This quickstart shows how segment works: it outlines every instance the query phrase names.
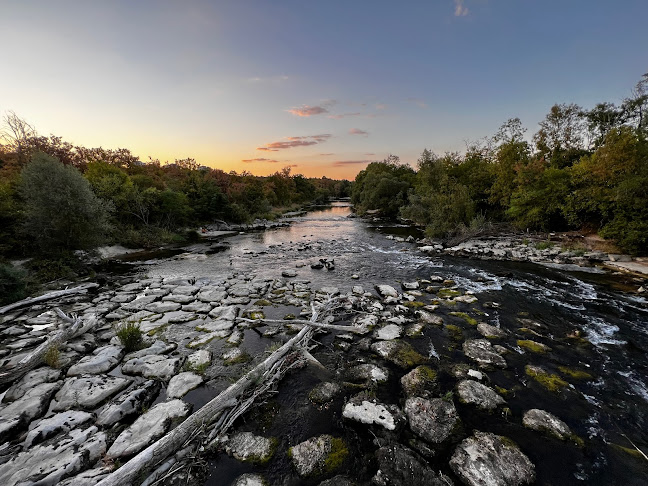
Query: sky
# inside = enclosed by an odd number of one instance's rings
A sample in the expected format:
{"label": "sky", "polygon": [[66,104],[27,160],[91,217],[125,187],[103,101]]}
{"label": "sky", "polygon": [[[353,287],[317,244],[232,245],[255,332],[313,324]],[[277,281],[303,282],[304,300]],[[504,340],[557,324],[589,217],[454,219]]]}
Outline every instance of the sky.
{"label": "sky", "polygon": [[331,0],[133,1],[0,0],[0,116],[11,110],[34,126],[41,135],[55,134],[72,143],[89,147],[128,148],[145,162],[150,157],[166,161],[190,157],[209,167],[265,175],[286,168],[309,177],[352,178],[370,162],[395,154],[414,166],[424,147],[439,153],[464,150],[467,142],[493,135],[505,120],[519,116],[531,136],[554,103],[575,103],[588,108],[601,101],[620,103],[648,69],[648,0],[459,0],[353,1]]}

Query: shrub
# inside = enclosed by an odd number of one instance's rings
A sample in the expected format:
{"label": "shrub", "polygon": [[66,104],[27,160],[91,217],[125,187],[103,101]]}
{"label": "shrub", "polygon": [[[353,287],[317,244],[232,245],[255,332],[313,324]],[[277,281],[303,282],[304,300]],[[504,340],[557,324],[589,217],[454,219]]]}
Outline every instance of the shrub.
{"label": "shrub", "polygon": [[142,348],[143,344],[143,335],[138,323],[134,322],[127,322],[117,327],[116,334],[120,341],[124,347],[126,352],[136,351]]}
{"label": "shrub", "polygon": [[24,272],[16,268],[9,264],[0,264],[0,305],[8,304],[19,300],[27,296],[27,285]]}
{"label": "shrub", "polygon": [[60,363],[59,361],[60,353],[58,347],[52,344],[47,350],[43,358],[43,360],[46,364],[52,368],[58,368]]}

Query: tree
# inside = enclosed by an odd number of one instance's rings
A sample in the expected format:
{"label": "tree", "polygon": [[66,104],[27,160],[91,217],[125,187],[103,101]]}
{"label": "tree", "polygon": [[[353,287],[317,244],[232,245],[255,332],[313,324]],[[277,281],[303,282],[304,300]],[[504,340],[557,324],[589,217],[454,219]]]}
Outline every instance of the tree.
{"label": "tree", "polygon": [[586,153],[585,146],[586,122],[584,113],[580,106],[573,104],[555,104],[542,122],[539,123],[540,129],[534,136],[534,141],[540,156],[549,161],[552,167],[561,168],[570,166]]}
{"label": "tree", "polygon": [[21,118],[14,111],[9,111],[3,118],[4,125],[0,131],[0,140],[18,155],[20,165],[26,163],[30,155],[30,147],[29,140],[37,135],[34,127]]}
{"label": "tree", "polygon": [[89,249],[102,241],[109,229],[109,217],[112,209],[111,205],[94,194],[89,183],[76,168],[64,165],[56,159],[43,153],[37,153],[21,172],[21,180],[19,184],[19,192],[24,201],[24,232],[42,252],[55,253],[62,250]]}

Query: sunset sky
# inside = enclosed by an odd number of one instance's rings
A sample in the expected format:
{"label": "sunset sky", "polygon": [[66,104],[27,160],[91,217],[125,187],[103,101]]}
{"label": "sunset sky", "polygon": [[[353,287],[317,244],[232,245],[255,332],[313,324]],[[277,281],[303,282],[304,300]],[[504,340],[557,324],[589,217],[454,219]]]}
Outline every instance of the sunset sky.
{"label": "sunset sky", "polygon": [[465,149],[465,142],[490,135],[509,117],[519,117],[532,134],[553,103],[574,102],[589,108],[600,101],[620,102],[648,69],[648,0],[559,0],[293,1],[271,0],[193,1],[0,1],[0,41],[2,56],[0,83],[0,115],[12,109],[44,135],[55,134],[72,143],[90,147],[129,148],[144,161],[150,156],[164,161],[193,156],[202,165],[263,175],[288,167],[303,175],[353,178],[369,162],[395,154],[413,165],[424,147],[439,153]]}

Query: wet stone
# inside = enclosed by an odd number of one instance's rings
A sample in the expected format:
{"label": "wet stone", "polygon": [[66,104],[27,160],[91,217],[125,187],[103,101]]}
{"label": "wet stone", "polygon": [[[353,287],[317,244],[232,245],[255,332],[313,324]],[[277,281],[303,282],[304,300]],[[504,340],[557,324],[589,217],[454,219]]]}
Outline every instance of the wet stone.
{"label": "wet stone", "polygon": [[398,340],[394,340],[392,341],[382,341],[371,345],[371,350],[378,355],[402,368],[407,369],[426,362],[429,361],[419,353],[409,344]]}
{"label": "wet stone", "polygon": [[535,478],[535,468],[527,456],[509,439],[490,433],[476,431],[473,436],[463,440],[455,450],[450,461],[450,466],[455,473],[467,486],[482,486],[486,485],[501,486],[514,486],[531,483]]}
{"label": "wet stone", "polygon": [[396,324],[388,324],[374,331],[374,338],[380,340],[392,340],[400,338],[402,335],[403,331],[402,327]]}
{"label": "wet stone", "polygon": [[261,436],[257,436],[250,432],[243,432],[233,435],[225,444],[225,451],[230,455],[240,461],[261,464],[267,463],[273,455],[277,444],[277,440],[272,438],[268,438]]}
{"label": "wet stone", "polygon": [[146,348],[128,354],[124,359],[128,361],[135,358],[141,358],[145,356],[154,355],[160,355],[167,354],[171,352],[176,349],[177,345],[174,343],[167,343],[161,340],[155,340],[151,345]]}
{"label": "wet stone", "polygon": [[318,404],[323,404],[328,402],[332,400],[335,396],[341,392],[341,388],[338,384],[331,382],[323,382],[312,389],[309,393],[309,398],[313,403]]}
{"label": "wet stone", "polygon": [[187,364],[190,368],[194,369],[198,369],[206,366],[210,364],[212,360],[212,353],[207,350],[200,350],[193,353],[187,357]]}
{"label": "wet stone", "polygon": [[537,409],[532,409],[525,412],[523,416],[522,422],[525,427],[533,430],[547,433],[563,440],[569,439],[572,435],[570,428],[564,422],[554,415],[543,410]]}
{"label": "wet stone", "polygon": [[375,288],[376,292],[383,298],[392,297],[390,298],[398,299],[400,296],[397,290],[393,286],[382,284],[384,285],[376,285]]}
{"label": "wet stone", "polygon": [[380,383],[386,382],[388,378],[389,374],[388,370],[380,366],[369,363],[365,363],[353,367],[347,370],[345,374],[345,378],[346,380],[354,383],[363,382],[374,385]]}
{"label": "wet stone", "polygon": [[63,385],[56,395],[52,403],[51,408],[53,412],[67,410],[71,408],[79,408],[87,410],[92,410],[110,397],[127,387],[132,381],[128,379],[104,375],[85,375],[83,376],[70,378],[66,379]]}
{"label": "wet stone", "polygon": [[189,391],[197,387],[203,383],[203,378],[200,376],[192,372],[182,372],[172,377],[167,387],[167,399],[180,398],[186,394]]}
{"label": "wet stone", "polygon": [[426,324],[439,325],[443,325],[443,321],[442,317],[431,313],[424,310],[418,310],[415,314],[419,320]]}
{"label": "wet stone", "polygon": [[163,297],[162,299],[163,303],[171,303],[184,304],[188,304],[195,301],[195,297],[192,295],[188,295],[178,294],[174,293]]}
{"label": "wet stone", "polygon": [[506,332],[501,329],[501,328],[481,322],[477,324],[477,331],[483,336],[487,338],[501,338],[506,336]]}
{"label": "wet stone", "polygon": [[231,486],[269,486],[269,483],[260,475],[251,473],[247,473],[242,475],[235,479]]}
{"label": "wet stone", "polygon": [[63,431],[67,432],[84,424],[92,420],[95,416],[90,413],[82,411],[65,411],[39,421],[30,427],[24,443],[25,448],[31,447],[36,444],[41,442]]}
{"label": "wet stone", "polygon": [[343,408],[342,417],[369,425],[375,424],[381,426],[390,431],[395,430],[404,423],[404,416],[400,410],[395,405],[379,403],[376,399],[367,398],[365,394],[361,394],[351,399]]}
{"label": "wet stone", "polygon": [[157,404],[144,414],[139,417],[134,423],[120,434],[107,452],[108,456],[114,458],[126,456],[130,456],[137,453],[162,436],[169,430],[174,422],[179,422],[185,418],[189,413],[191,406],[181,400],[172,400]]}
{"label": "wet stone", "polygon": [[[341,439],[337,439],[330,435],[325,434],[320,436],[311,438],[294,446],[289,449],[289,455],[294,466],[300,476],[305,477],[329,472],[342,462],[348,453],[346,447]],[[331,456],[335,456],[337,461],[326,461]]]}
{"label": "wet stone", "polygon": [[408,448],[399,444],[394,444],[380,448],[376,453],[376,457],[379,468],[372,480],[372,484],[379,486],[446,486],[450,484],[438,475],[422,460],[412,451]]}
{"label": "wet stone", "polygon": [[463,344],[463,350],[465,355],[475,361],[481,366],[494,366],[504,368],[507,366],[505,359],[497,353],[489,341],[485,339],[466,340]]}
{"label": "wet stone", "polygon": [[459,417],[452,401],[443,400],[441,398],[429,399],[418,397],[407,398],[404,410],[409,422],[410,429],[417,435],[431,444],[439,444],[446,440],[460,423]]}
{"label": "wet stone", "polygon": [[417,367],[402,377],[400,381],[406,396],[411,397],[415,396],[425,398],[429,398],[438,394],[439,388],[436,371],[428,366],[423,365]]}
{"label": "wet stone", "polygon": [[143,408],[144,404],[152,400],[158,392],[160,387],[159,382],[148,380],[139,387],[125,392],[107,404],[98,412],[96,424],[104,426],[110,426],[138,412]]}
{"label": "wet stone", "polygon": [[145,306],[145,310],[152,313],[157,313],[162,314],[168,312],[178,311],[181,307],[181,303],[171,302],[154,302]]}
{"label": "wet stone", "polygon": [[472,380],[463,380],[457,384],[457,392],[459,399],[462,403],[474,405],[483,410],[493,410],[506,403],[504,399],[491,388],[476,381]]}

